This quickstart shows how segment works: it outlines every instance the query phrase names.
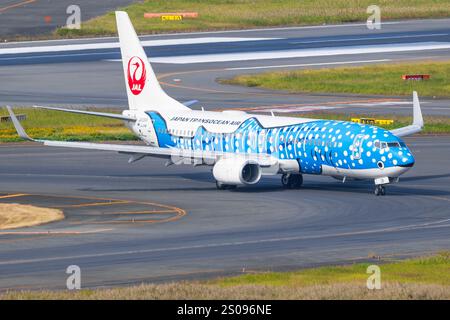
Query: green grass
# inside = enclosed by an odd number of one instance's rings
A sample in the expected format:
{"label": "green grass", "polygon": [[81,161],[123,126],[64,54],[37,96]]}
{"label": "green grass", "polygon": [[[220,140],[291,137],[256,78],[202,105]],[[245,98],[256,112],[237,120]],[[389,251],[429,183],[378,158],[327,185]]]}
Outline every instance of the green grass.
{"label": "green grass", "polygon": [[[170,32],[216,30],[274,26],[314,25],[353,22],[365,22],[369,16],[366,12],[367,7],[373,4],[372,0],[267,0],[149,0],[136,3],[120,9],[128,12],[137,31],[144,34]],[[450,10],[450,2],[446,0],[381,0],[375,3],[381,7],[382,20],[399,19],[448,17]],[[55,32],[55,36],[72,37],[100,35],[116,35],[115,14],[111,12],[104,15],[82,23],[82,28],[78,30],[71,30],[64,28],[60,28]],[[199,18],[168,22],[157,19],[144,19],[143,15],[147,12],[173,12],[175,11],[195,11],[199,12]]]}
{"label": "green grass", "polygon": [[[365,263],[351,265],[314,268],[299,271],[282,273],[275,272],[260,274],[252,274],[235,277],[225,278],[212,281],[210,283],[221,286],[254,285],[283,286],[293,286],[330,285],[340,282],[365,281],[368,277],[366,273],[367,267],[371,264]],[[408,283],[437,284],[446,286],[450,286],[450,252],[444,252],[437,255],[428,257],[406,260],[398,262],[386,263],[380,265],[382,277],[382,281]]]}
{"label": "green grass", "polygon": [[[413,90],[418,91],[419,96],[442,97],[450,97],[450,60],[440,62],[434,62],[383,64],[358,67],[346,67],[278,72],[271,72],[248,75],[241,75],[234,78],[220,81],[223,83],[288,91],[292,92],[319,93],[341,93],[387,95],[411,95]],[[404,74],[430,74],[432,79],[423,81],[405,81],[400,78]]]}
{"label": "green grass", "polygon": [[381,274],[381,290],[368,290],[366,286],[368,263],[358,263],[350,265],[313,268],[290,272],[264,272],[248,274],[205,281],[175,282],[166,284],[144,284],[135,286],[106,289],[71,291],[12,291],[0,294],[0,300],[5,299],[239,299],[392,299],[450,299],[450,252],[444,252],[430,256],[399,261],[380,260],[372,263],[380,266]]}
{"label": "green grass", "polygon": [[[72,141],[95,141],[118,140],[136,140],[136,138],[129,129],[125,127],[123,121],[93,116],[83,115],[53,111],[33,109],[34,108],[14,108],[15,114],[25,114],[27,119],[21,122],[28,134],[32,137],[38,139],[42,139]],[[11,142],[22,141],[18,136],[11,122],[2,122],[0,125],[0,142]],[[7,110],[3,107],[0,111],[1,116],[8,115]],[[107,112],[109,110],[101,110]]]}

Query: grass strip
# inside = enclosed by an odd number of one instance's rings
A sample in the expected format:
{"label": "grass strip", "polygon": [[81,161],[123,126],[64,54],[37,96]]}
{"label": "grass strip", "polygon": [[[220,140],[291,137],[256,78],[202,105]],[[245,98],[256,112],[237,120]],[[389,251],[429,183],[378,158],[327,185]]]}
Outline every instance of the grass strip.
{"label": "grass strip", "polygon": [[[373,0],[275,0],[270,1],[264,0],[148,0],[135,3],[120,9],[128,12],[138,33],[146,34],[157,33],[217,30],[280,26],[293,26],[331,24],[354,22],[365,22],[369,16],[366,12],[368,6],[373,5]],[[376,3],[381,9],[381,20],[449,17],[450,3],[446,0],[381,0]],[[74,29],[60,28],[56,30],[54,37],[71,37],[116,35],[116,28],[114,12],[110,12],[102,16],[84,22],[79,30]],[[161,21],[161,19],[144,19],[144,12],[179,12],[181,11],[196,11],[200,16],[196,19],[184,19],[180,21]]]}
{"label": "grass strip", "polygon": [[[13,108],[16,114],[25,114],[27,119],[21,122],[28,134],[32,137],[38,139],[43,139],[67,141],[111,141],[118,140],[122,141],[137,140],[136,136],[127,128],[121,120],[112,119],[86,115],[82,115],[48,110],[40,110],[32,108]],[[18,136],[11,122],[2,122],[0,125],[0,142],[13,142],[22,141]],[[3,107],[0,111],[0,116],[8,115],[7,110]],[[112,110],[102,109],[103,112],[115,112]]]}
{"label": "grass strip", "polygon": [[450,252],[443,252],[430,256],[398,261],[378,261],[374,263],[379,265],[381,270],[381,290],[368,290],[366,284],[368,276],[367,269],[370,263],[359,263],[342,266],[331,266],[307,269],[291,272],[264,272],[254,273],[233,277],[227,277],[204,281],[194,281],[176,282],[164,284],[145,284],[120,288],[71,291],[10,291],[0,295],[0,299],[411,299],[450,299]]}
{"label": "grass strip", "polygon": [[[383,95],[407,96],[411,95],[413,90],[417,90],[420,96],[446,98],[450,97],[450,60],[448,61],[435,62],[379,64],[357,67],[345,67],[301,70],[242,75],[229,79],[220,80],[221,83],[288,91],[294,93],[337,93]],[[404,74],[430,74],[432,79],[420,81],[404,80],[400,77]]]}

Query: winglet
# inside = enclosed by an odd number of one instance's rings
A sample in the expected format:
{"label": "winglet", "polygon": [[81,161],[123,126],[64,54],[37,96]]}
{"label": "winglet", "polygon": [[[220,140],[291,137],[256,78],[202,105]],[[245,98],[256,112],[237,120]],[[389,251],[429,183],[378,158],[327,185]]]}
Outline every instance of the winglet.
{"label": "winglet", "polygon": [[423,119],[420,105],[417,92],[413,90],[413,122],[411,125],[391,130],[391,133],[399,137],[405,136],[420,132],[423,129],[424,125],[424,121]]}
{"label": "winglet", "polygon": [[6,106],[14,126],[18,134],[21,138],[26,140],[35,141],[35,140],[29,137],[20,123],[13,112],[11,107],[10,106]]}
{"label": "winglet", "polygon": [[424,124],[420,104],[418,97],[418,95],[416,91],[413,91],[413,125],[416,125],[420,127],[421,128],[423,128]]}

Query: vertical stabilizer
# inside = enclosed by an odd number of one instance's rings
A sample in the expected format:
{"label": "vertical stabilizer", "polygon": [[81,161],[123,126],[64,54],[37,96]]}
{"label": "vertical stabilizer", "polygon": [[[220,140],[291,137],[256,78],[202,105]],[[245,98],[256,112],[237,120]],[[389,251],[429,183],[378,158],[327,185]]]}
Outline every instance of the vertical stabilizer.
{"label": "vertical stabilizer", "polygon": [[119,38],[125,81],[129,105],[130,110],[137,110],[141,111],[152,110],[162,113],[172,111],[181,110],[188,110],[190,109],[167,95],[162,89],[150,64],[144,50],[134,29],[127,13],[120,11],[116,11],[116,19]]}

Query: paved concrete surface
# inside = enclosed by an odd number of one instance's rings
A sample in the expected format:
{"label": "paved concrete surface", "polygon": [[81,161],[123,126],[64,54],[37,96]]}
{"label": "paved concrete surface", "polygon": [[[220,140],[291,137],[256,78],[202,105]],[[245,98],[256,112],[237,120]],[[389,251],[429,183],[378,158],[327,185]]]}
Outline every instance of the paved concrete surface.
{"label": "paved concrete surface", "polygon": [[[368,260],[368,254],[402,257],[450,248],[450,175],[448,163],[450,156],[450,140],[448,136],[437,137],[415,137],[406,139],[416,157],[416,166],[401,179],[400,183],[388,187],[386,197],[375,197],[370,182],[350,182],[343,184],[331,178],[305,175],[305,186],[300,190],[283,190],[278,178],[266,178],[258,186],[238,188],[234,191],[217,191],[209,168],[193,168],[189,166],[164,167],[162,160],[146,159],[131,165],[126,163],[127,158],[113,153],[43,148],[32,145],[0,146],[0,201],[38,204],[66,207],[68,220],[42,226],[0,233],[0,288],[64,288],[67,266],[74,264],[81,266],[83,287],[196,278],[227,274],[238,274],[244,270],[282,270],[316,265]],[[139,211],[163,210],[161,206],[170,206],[167,218],[177,217],[164,223],[134,222],[125,212],[133,212],[135,218],[139,220]],[[142,202],[151,203],[143,208]]]}
{"label": "paved concrete surface", "polygon": [[79,6],[81,10],[81,17],[82,21],[87,20],[113,10],[119,7],[128,5],[137,1],[129,0],[103,0],[99,1],[85,0],[79,0],[75,1],[69,0],[2,0],[0,4],[0,39],[5,38],[10,38],[13,36],[29,36],[45,34],[49,34],[58,27],[65,26],[68,17],[67,10],[68,6],[75,4]]}

